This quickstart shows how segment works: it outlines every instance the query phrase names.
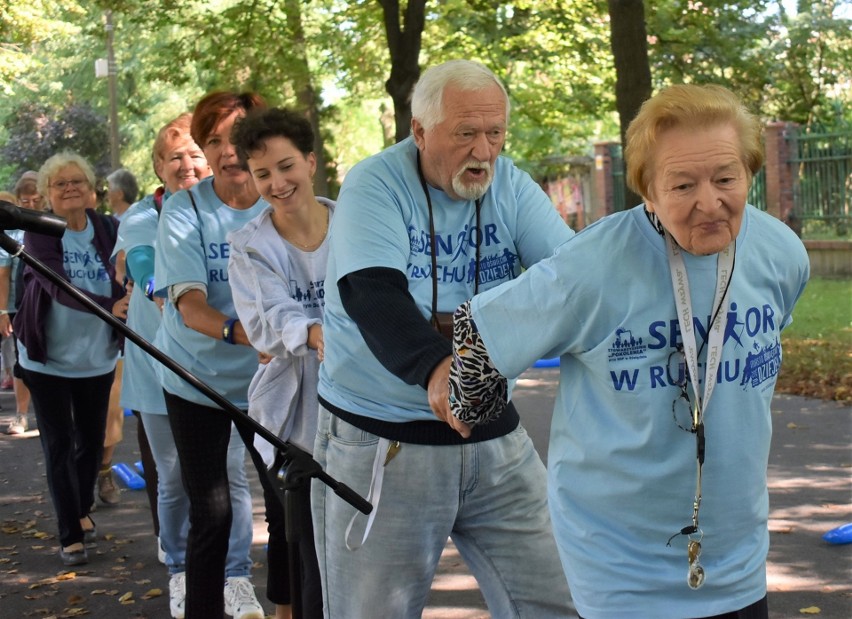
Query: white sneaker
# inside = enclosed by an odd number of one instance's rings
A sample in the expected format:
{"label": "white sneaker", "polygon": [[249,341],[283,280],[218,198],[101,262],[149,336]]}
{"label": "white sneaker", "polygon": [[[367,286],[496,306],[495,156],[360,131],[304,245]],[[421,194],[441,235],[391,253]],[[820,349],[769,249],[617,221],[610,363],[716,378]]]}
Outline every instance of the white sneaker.
{"label": "white sneaker", "polygon": [[171,615],[173,619],[184,619],[185,613],[186,590],[185,575],[185,571],[171,575],[169,583],[170,605]]}
{"label": "white sneaker", "polygon": [[157,541],[157,556],[160,563],[165,565],[167,556],[165,551],[162,545],[160,538],[158,536]]}
{"label": "white sneaker", "polygon": [[253,585],[248,577],[227,577],[224,589],[225,613],[234,617],[234,619],[264,619],[265,615],[262,607],[259,603],[255,594]]}

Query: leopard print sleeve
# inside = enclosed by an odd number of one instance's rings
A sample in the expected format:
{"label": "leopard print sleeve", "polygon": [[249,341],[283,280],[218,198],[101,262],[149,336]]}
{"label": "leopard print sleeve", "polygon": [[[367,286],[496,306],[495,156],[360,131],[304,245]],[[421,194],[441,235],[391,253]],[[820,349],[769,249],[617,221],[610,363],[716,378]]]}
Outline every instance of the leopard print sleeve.
{"label": "leopard print sleeve", "polygon": [[499,373],[492,363],[484,344],[471,315],[470,300],[459,307],[454,313],[453,326],[453,358],[449,374],[449,397],[452,414],[459,420],[472,425],[486,423],[501,415],[507,404],[507,379]]}

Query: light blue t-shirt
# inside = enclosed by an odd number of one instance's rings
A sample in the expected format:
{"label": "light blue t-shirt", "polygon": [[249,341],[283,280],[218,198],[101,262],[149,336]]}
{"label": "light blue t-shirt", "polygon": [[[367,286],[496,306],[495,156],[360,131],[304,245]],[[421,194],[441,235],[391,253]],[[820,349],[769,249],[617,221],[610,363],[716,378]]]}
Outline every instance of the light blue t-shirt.
{"label": "light blue t-shirt", "polygon": [[[163,206],[158,229],[155,257],[155,280],[159,295],[166,296],[167,288],[176,284],[198,282],[207,284],[207,303],[230,317],[236,317],[228,276],[229,245],[225,239],[228,233],[241,227],[260,213],[268,204],[261,198],[248,209],[237,210],[223,203],[213,190],[213,177],[207,177],[188,190],[176,192]],[[258,363],[257,353],[252,347],[229,344],[218,338],[209,337],[185,326],[183,319],[174,305],[166,300],[162,325],[157,334],[155,344],[167,355],[198,378],[205,382],[236,406],[244,409],[248,406],[247,389]],[[177,375],[158,363],[157,371],[164,389],[184,399],[209,406],[211,402],[196,389]],[[189,197],[190,191],[196,199],[197,215]]]}
{"label": "light blue t-shirt", "polygon": [[[53,300],[47,314],[45,325],[46,339],[49,343],[46,363],[40,363],[29,359],[25,346],[19,341],[19,363],[25,369],[46,374],[74,378],[90,377],[106,374],[114,369],[118,358],[119,351],[112,327],[95,314],[71,308]],[[92,223],[87,216],[85,229],[81,231],[66,229],[62,239],[64,254],[64,269],[71,283],[78,288],[103,296],[112,295],[111,281],[107,270],[93,244],[94,230]]]}
{"label": "light blue t-shirt", "polygon": [[[410,292],[425,318],[431,315],[432,295],[430,229],[426,198],[417,171],[417,148],[411,137],[358,164],[349,172],[341,190],[331,230],[324,323],[325,358],[321,366],[319,392],[329,403],[349,412],[391,422],[436,419],[428,404],[427,391],[418,385],[409,385],[383,367],[369,350],[359,330],[342,306],[337,283],[344,275],[370,267],[387,267],[406,274]],[[477,229],[474,201],[454,201],[441,190],[429,187],[434,214],[438,288],[437,311],[450,312],[473,295],[476,251],[479,245],[479,290],[486,290],[520,275],[522,269],[551,255],[555,249],[574,234],[560,218],[546,194],[526,173],[516,168],[508,158],[498,157],[494,170],[494,181],[481,202],[480,222]]]}
{"label": "light blue t-shirt", "polygon": [[[8,252],[0,247],[0,267],[10,267],[10,278],[7,307],[0,308],[15,313],[18,295],[21,291],[17,291],[16,273],[20,259],[16,257],[12,257]],[[23,243],[24,230],[20,229],[5,230],[5,233],[12,239],[19,243]]]}
{"label": "light blue t-shirt", "polygon": [[[152,414],[167,414],[161,386],[155,368],[159,363],[129,339],[125,339],[124,358],[120,407]],[[118,237],[113,253],[113,261],[119,251],[124,251],[126,256],[137,247],[154,247],[156,243],[158,216],[153,195],[148,195],[125,211],[118,232]],[[155,303],[147,298],[144,292],[145,282],[135,282],[131,296],[126,325],[152,343],[161,322],[161,312]]]}
{"label": "light blue t-shirt", "polygon": [[[707,573],[703,589],[688,589],[686,539],[677,533],[690,523],[696,480],[696,437],[678,427],[673,417],[673,402],[679,395],[679,364],[669,359],[681,339],[664,241],[649,224],[642,206],[598,221],[559,249],[553,258],[537,264],[517,280],[472,299],[472,317],[498,370],[509,378],[518,375],[537,359],[561,355],[560,385],[551,428],[548,463],[549,504],[558,547],[579,614],[589,619],[688,617],[717,615],[747,606],[766,594],[768,496],[766,474],[772,426],[770,404],[781,360],[780,332],[786,325],[809,276],[808,258],[800,239],[781,221],[748,206],[737,241],[736,261],[727,306],[728,319],[718,381],[705,414],[706,451],[699,525],[704,533],[700,561]],[[716,256],[693,256],[684,252],[699,348],[708,332],[716,279]],[[706,346],[698,369],[703,375]]]}

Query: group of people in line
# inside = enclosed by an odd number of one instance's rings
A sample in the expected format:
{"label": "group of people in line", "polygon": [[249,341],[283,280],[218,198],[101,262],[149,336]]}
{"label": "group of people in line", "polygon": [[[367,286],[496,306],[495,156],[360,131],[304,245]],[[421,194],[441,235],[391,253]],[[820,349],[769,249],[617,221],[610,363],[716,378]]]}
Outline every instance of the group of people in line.
{"label": "group of people in line", "polygon": [[[64,565],[84,564],[97,533],[91,514],[117,360],[124,349],[119,405],[138,414],[156,474],[155,527],[168,572],[171,616],[176,618],[265,617],[251,581],[252,508],[245,463],[247,450],[263,486],[269,534],[267,594],[277,618],[420,617],[447,537],[453,538],[495,618],[527,617],[767,619],[768,495],[766,473],[771,431],[770,405],[781,357],[780,336],[810,275],[801,240],[781,222],[745,203],[750,182],[763,163],[760,124],[731,92],[719,86],[672,85],[648,100],[630,126],[625,150],[628,183],[645,203],[602,219],[575,235],[534,180],[503,155],[510,117],[509,97],[497,77],[480,63],[456,59],[427,69],[413,89],[411,137],[359,163],[346,175],[337,202],[313,194],[317,161],[310,121],[289,109],[269,108],[259,94],[215,91],[158,131],[152,161],[162,186],[125,210],[120,223],[89,208],[95,178],[87,161],[69,152],[53,156],[37,173],[38,192],[68,225],[61,240],[26,231],[26,249],[254,420],[312,456],[326,473],[368,499],[373,511],[363,515],[318,479],[296,488],[296,511],[284,511],[273,473],[282,464],[275,446],[107,324],[42,274],[24,268],[20,305],[0,315],[0,328],[18,337],[18,374],[30,391],[42,442]],[[539,459],[512,399],[513,380],[541,357],[562,361],[547,466]],[[298,541],[287,540],[287,520],[300,522]]]}

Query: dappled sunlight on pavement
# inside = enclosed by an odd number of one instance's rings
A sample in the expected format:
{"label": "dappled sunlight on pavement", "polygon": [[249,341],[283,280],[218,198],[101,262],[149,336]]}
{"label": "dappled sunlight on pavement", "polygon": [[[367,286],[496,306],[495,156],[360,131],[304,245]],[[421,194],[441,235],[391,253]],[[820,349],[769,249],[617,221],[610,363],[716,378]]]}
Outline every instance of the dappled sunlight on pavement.
{"label": "dappled sunlight on pavement", "polygon": [[[45,481],[43,456],[36,431],[28,437],[0,436],[0,618],[86,616],[99,618],[168,619],[168,579],[166,568],[157,561],[156,544],[145,492],[122,489],[122,501],[116,508],[99,507],[94,516],[100,534],[97,546],[89,549],[90,561],[72,572],[62,566],[57,555],[56,524]],[[849,619],[852,615],[852,544],[832,545],[821,539],[824,532],[852,521],[852,407],[792,396],[777,396],[773,401],[774,440],[768,472],[770,489],[768,582],[770,619],[810,616],[799,611],[805,609],[824,619]],[[450,541],[442,556],[423,617],[429,619],[484,619],[490,617],[476,582]],[[545,455],[558,370],[544,369],[527,372],[516,386],[515,398],[522,420],[539,452]],[[254,511],[253,578],[260,601],[269,613],[273,606],[265,599],[266,573],[264,545],[267,537],[262,494],[253,469],[249,469]],[[132,465],[139,459],[135,419],[128,420],[114,460]],[[12,395],[1,394],[0,428],[9,421]]]}

